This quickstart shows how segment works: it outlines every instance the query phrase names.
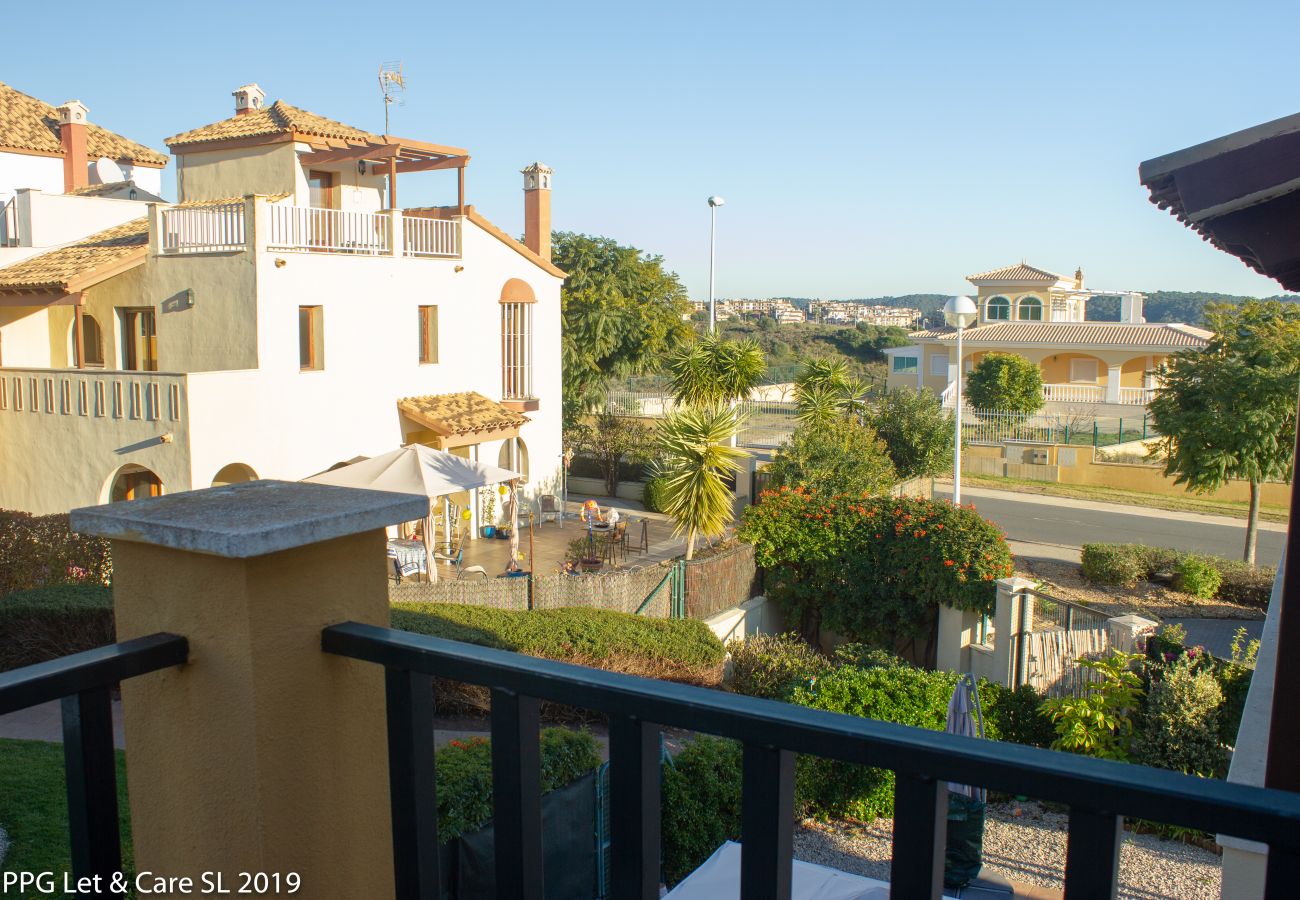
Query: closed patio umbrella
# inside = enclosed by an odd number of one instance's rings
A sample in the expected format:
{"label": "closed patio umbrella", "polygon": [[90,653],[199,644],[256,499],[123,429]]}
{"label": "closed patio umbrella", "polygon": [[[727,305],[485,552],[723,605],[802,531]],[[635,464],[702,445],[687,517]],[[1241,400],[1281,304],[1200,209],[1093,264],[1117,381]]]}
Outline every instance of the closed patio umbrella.
{"label": "closed patio umbrella", "polygon": [[[977,877],[982,865],[982,843],[985,816],[986,790],[980,787],[949,783],[947,841],[945,857],[944,886],[950,888],[961,888]],[[949,733],[977,738],[983,738],[983,723],[976,682],[972,674],[964,674],[959,677],[948,706],[945,730]]]}

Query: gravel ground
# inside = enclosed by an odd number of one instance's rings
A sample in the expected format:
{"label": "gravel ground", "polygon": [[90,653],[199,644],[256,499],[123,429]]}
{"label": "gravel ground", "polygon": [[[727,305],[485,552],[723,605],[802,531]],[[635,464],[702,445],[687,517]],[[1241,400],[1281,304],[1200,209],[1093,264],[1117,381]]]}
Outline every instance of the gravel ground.
{"label": "gravel ground", "polygon": [[[987,868],[1015,881],[1061,889],[1066,849],[1066,814],[1046,810],[1037,802],[990,805],[984,837],[984,857]],[[1218,854],[1192,845],[1126,832],[1121,852],[1121,898],[1189,900],[1218,900],[1220,893],[1221,865]],[[891,851],[892,821],[879,820],[864,826],[806,821],[794,836],[795,858],[879,879],[888,879]]]}

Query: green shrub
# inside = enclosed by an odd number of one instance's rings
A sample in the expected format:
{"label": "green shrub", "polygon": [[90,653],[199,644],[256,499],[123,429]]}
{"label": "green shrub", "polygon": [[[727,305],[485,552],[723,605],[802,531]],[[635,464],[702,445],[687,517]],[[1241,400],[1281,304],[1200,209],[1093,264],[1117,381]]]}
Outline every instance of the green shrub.
{"label": "green shrub", "polygon": [[[945,725],[947,706],[957,679],[954,673],[928,671],[917,668],[885,668],[863,669],[845,666],[819,678],[813,686],[798,688],[793,695],[793,702],[810,707],[941,731]],[[892,814],[894,778],[892,771],[801,755],[796,770],[797,796],[806,813],[819,816],[850,817],[867,820]]]}
{"label": "green shrub", "polygon": [[1195,658],[1182,657],[1172,665],[1162,667],[1152,677],[1145,699],[1141,724],[1134,747],[1137,761],[1147,765],[1210,777],[1223,775],[1226,759],[1220,740],[1220,709],[1224,701],[1224,695],[1212,671],[1197,663]]}
{"label": "green shrub", "polygon": [[659,619],[595,608],[567,608],[529,611],[502,610],[489,607],[438,603],[405,602],[391,604],[391,625],[396,629],[608,669],[703,684],[717,684],[725,652],[721,643],[702,621]]}
{"label": "green shrub", "polygon": [[766,593],[806,639],[815,642],[823,625],[850,639],[888,647],[932,635],[940,602],[964,610],[991,613],[996,597],[995,580],[1011,573],[1011,556],[1002,532],[968,508],[913,498],[826,496],[798,486],[764,493],[762,502],[746,509],[738,536],[754,545],[756,562],[765,569]]}
{"label": "green shrub", "polygon": [[642,502],[644,507],[647,511],[659,513],[665,512],[663,506],[665,499],[665,478],[657,475],[646,482],[643,487],[643,497]]}
{"label": "green shrub", "polygon": [[700,735],[696,737],[664,767],[662,785],[662,863],[665,882],[671,887],[704,862],[725,840],[740,840],[742,777],[742,750],[738,742]]}
{"label": "green shrub", "polygon": [[1276,569],[1268,566],[1254,567],[1240,561],[1215,558],[1214,562],[1222,579],[1216,597],[1223,601],[1257,608],[1262,610],[1267,609],[1276,575]]}
{"label": "green shrub", "polygon": [[832,658],[836,665],[847,665],[862,668],[888,668],[911,667],[911,664],[885,649],[858,642],[844,643],[835,648]]}
{"label": "green shrub", "polygon": [[729,688],[737,693],[772,699],[787,699],[796,687],[803,685],[830,670],[832,662],[795,634],[771,635],[760,634],[731,642],[726,646],[731,658],[731,667],[728,683]]}
{"label": "green shrub", "polygon": [[1140,657],[1116,651],[1101,659],[1079,659],[1078,664],[1100,674],[1100,680],[1089,685],[1088,691],[1081,696],[1067,696],[1044,701],[1044,709],[1055,724],[1056,738],[1052,745],[1055,749],[1112,760],[1128,761],[1133,746],[1135,729],[1135,715],[1140,709],[1143,695],[1142,680],[1135,668]]}
{"label": "green shrub", "polygon": [[0,666],[0,671],[26,666],[113,643],[115,638],[112,591],[103,585],[82,583],[50,585],[12,593],[0,598]]}
{"label": "green shrub", "polygon": [[1085,544],[1082,549],[1082,570],[1085,578],[1095,583],[1127,586],[1131,587],[1148,576],[1146,561],[1139,544]]}
{"label": "green shrub", "polygon": [[1211,599],[1216,596],[1222,581],[1220,573],[1210,558],[1194,554],[1186,554],[1174,564],[1174,586],[1176,590],[1204,599]]}
{"label": "green shrub", "polygon": [[980,695],[987,735],[1008,742],[1040,747],[1050,747],[1055,738],[1055,729],[1043,706],[1045,698],[1029,685],[1022,685],[1014,690],[987,682],[980,682]]}
{"label": "green shrub", "polygon": [[111,580],[111,561],[108,542],[101,538],[76,534],[70,531],[68,515],[36,516],[19,511],[0,510],[0,597],[12,592],[53,584],[86,583],[105,585]]}
{"label": "green shrub", "polygon": [[[492,784],[490,740],[477,736],[467,741],[454,740],[435,752],[435,770],[439,839],[444,842],[477,830],[492,819]],[[600,766],[600,759],[595,740],[589,732],[549,727],[541,732],[541,780],[543,794],[564,786]]]}

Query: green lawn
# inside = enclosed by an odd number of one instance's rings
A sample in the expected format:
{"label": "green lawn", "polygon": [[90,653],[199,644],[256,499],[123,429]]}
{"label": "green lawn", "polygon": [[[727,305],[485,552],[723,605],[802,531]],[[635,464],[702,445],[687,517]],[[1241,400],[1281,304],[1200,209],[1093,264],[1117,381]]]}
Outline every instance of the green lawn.
{"label": "green lawn", "polygon": [[[70,858],[66,793],[62,744],[47,742],[0,739],[0,826],[8,833],[10,846],[1,870],[62,873],[70,870]],[[124,869],[133,872],[130,826],[127,802],[124,752],[117,751],[118,790],[121,821]],[[23,895],[24,900],[49,897],[34,891]]]}

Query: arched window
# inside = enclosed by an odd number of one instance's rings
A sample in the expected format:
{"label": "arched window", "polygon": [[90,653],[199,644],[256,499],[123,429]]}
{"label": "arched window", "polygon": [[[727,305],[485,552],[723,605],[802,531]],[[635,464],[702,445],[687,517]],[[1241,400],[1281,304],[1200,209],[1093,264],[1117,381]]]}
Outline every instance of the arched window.
{"label": "arched window", "polygon": [[249,482],[257,480],[256,472],[249,466],[241,463],[232,463],[225,466],[215,475],[212,483],[213,487]]}
{"label": "arched window", "polygon": [[988,300],[986,306],[986,321],[1010,320],[1010,302],[1008,298],[1003,296],[996,296]]}
{"label": "arched window", "polygon": [[71,332],[72,346],[70,355],[76,368],[95,367],[101,368],[105,366],[103,331],[96,317],[83,312],[79,317],[80,321],[80,342],[76,330],[77,326],[75,320]]}
{"label": "arched window", "polygon": [[528,450],[522,439],[516,437],[504,441],[499,452],[498,465],[503,468],[517,472],[523,476],[522,481],[527,484],[529,472]]}
{"label": "arched window", "polygon": [[518,279],[510,279],[503,287],[500,298],[501,314],[502,366],[502,398],[509,400],[522,400],[534,398],[532,379],[533,335],[533,308],[536,302],[535,295],[528,284]]}
{"label": "arched window", "polygon": [[1018,306],[1018,314],[1017,318],[1021,321],[1042,321],[1043,317],[1043,306],[1042,302],[1038,297],[1028,296],[1020,299]]}
{"label": "arched window", "polygon": [[136,465],[128,465],[119,470],[113,481],[109,496],[110,502],[128,501],[159,496],[163,493],[163,486],[159,477],[149,469]]}

